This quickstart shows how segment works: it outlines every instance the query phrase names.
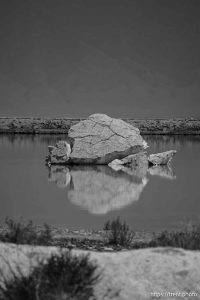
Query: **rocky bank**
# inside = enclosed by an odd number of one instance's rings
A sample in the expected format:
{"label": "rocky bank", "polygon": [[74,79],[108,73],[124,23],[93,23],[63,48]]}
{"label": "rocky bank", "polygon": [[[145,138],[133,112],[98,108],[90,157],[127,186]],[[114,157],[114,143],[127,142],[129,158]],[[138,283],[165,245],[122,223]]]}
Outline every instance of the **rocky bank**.
{"label": "rocky bank", "polygon": [[[67,134],[70,128],[70,127],[85,119],[75,118],[30,118],[8,117],[0,117],[0,133],[62,133]],[[187,135],[191,134],[196,135],[200,135],[200,118],[186,118],[164,119],[126,119],[122,119],[140,130],[141,134],[157,134],[166,135],[170,134]]]}

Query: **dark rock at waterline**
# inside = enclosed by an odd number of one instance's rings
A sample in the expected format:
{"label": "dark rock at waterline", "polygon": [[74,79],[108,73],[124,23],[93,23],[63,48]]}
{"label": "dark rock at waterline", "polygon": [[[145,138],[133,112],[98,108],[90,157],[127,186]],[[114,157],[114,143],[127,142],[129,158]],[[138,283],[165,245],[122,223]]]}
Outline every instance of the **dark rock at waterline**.
{"label": "dark rock at waterline", "polygon": [[63,141],[62,144],[57,143],[54,148],[50,147],[49,150],[49,164],[107,164],[115,159],[120,159],[132,154],[138,153],[147,148],[147,144],[141,136],[138,128],[134,127],[120,119],[111,118],[104,114],[93,114],[87,119],[78,123],[70,128],[68,135],[72,143],[71,152],[66,150],[70,148]]}
{"label": "dark rock at waterline", "polygon": [[71,148],[70,144],[65,141],[60,141],[54,146],[48,146],[49,154],[50,163],[53,164],[55,164],[59,162],[59,164],[64,164],[68,161],[70,153],[71,153]]}

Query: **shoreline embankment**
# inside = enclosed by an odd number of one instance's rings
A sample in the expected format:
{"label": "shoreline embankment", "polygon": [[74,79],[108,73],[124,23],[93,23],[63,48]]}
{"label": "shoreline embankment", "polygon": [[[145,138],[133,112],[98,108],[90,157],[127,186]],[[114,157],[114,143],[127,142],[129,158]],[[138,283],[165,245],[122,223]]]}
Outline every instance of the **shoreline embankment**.
{"label": "shoreline embankment", "polygon": [[[0,133],[7,133],[42,134],[48,133],[49,134],[67,134],[71,126],[75,124],[84,119],[85,118],[37,118],[1,117],[0,120]],[[187,118],[165,119],[141,119],[123,118],[123,120],[139,128],[141,133],[146,135],[150,134],[171,135],[200,135],[200,118]]]}

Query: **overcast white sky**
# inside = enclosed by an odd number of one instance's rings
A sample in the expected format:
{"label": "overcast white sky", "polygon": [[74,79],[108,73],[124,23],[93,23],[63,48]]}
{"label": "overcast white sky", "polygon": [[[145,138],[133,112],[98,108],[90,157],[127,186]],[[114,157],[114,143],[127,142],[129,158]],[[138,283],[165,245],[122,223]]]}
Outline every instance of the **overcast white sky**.
{"label": "overcast white sky", "polygon": [[200,116],[200,0],[194,0],[22,0],[0,0],[0,116],[14,116],[85,117],[94,112],[103,112],[112,116],[140,118],[153,117],[173,117]]}

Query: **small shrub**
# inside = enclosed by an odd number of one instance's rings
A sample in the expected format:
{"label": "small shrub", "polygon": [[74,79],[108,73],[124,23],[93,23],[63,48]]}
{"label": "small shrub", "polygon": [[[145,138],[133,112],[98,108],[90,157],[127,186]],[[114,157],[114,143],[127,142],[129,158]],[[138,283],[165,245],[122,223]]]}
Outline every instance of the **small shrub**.
{"label": "small shrub", "polygon": [[172,247],[181,248],[189,250],[200,250],[200,225],[193,225],[189,227],[185,227],[184,229],[176,231],[163,231],[158,234],[154,234],[154,238],[148,242],[138,242],[133,244],[131,248],[137,249],[141,248],[158,247]]}
{"label": "small shrub", "polygon": [[32,221],[25,223],[21,221],[15,221],[9,218],[6,218],[5,223],[5,228],[4,232],[0,234],[0,240],[3,242],[7,242],[19,244],[41,245],[48,245],[52,240],[51,230],[49,226],[46,224],[44,224],[42,229],[41,230],[37,230],[36,226],[34,226]]}
{"label": "small shrub", "polygon": [[124,222],[123,224],[121,221],[119,217],[118,218],[112,221],[107,221],[105,224],[103,229],[106,231],[106,238],[108,242],[108,244],[124,246],[129,246],[131,243],[133,239],[133,233],[129,228],[129,226]]}
{"label": "small shrub", "polygon": [[39,264],[28,276],[22,275],[19,278],[16,274],[13,279],[9,281],[5,280],[3,287],[0,285],[0,299],[5,300],[79,300],[85,300],[90,299],[93,295],[93,286],[100,276],[96,272],[97,266],[89,260],[89,256],[73,256],[70,251],[64,252],[61,251],[61,253],[52,255],[47,261]]}
{"label": "small shrub", "polygon": [[13,299],[20,300],[34,300],[39,299],[41,298],[36,298],[37,292],[37,270],[33,272],[28,276],[21,275],[20,277],[16,276],[14,276],[12,280],[8,281],[9,280],[4,280],[3,284],[0,287],[0,299],[3,300],[15,300]]}
{"label": "small shrub", "polygon": [[194,225],[190,227],[192,228],[186,228],[182,231],[174,231],[170,232],[164,231],[158,235],[159,236],[152,240],[149,244],[150,247],[167,247],[165,246],[172,247],[178,247],[190,250],[200,250],[200,226],[198,225]]}

